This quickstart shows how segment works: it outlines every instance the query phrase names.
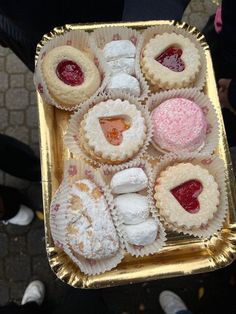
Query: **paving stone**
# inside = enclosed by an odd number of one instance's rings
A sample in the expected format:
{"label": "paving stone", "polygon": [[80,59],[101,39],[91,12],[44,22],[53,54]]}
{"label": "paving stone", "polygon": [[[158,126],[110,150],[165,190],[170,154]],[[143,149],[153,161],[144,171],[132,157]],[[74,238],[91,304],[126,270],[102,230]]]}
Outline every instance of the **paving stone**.
{"label": "paving stone", "polygon": [[31,106],[27,109],[26,116],[27,126],[32,127],[37,127],[38,125],[38,114],[37,107],[35,106]]}
{"label": "paving stone", "polygon": [[27,251],[26,238],[25,236],[21,236],[15,235],[17,236],[12,236],[10,239],[10,243],[9,248],[10,252],[15,254],[20,253],[28,252]]}
{"label": "paving stone", "polygon": [[4,108],[0,108],[0,130],[4,130],[7,126],[8,124],[8,111]]}
{"label": "paving stone", "polygon": [[19,226],[11,224],[6,225],[8,226],[3,226],[5,227],[4,229],[7,234],[11,236],[17,236],[26,235],[28,232],[30,228],[30,226]]}
{"label": "paving stone", "polygon": [[25,88],[10,88],[6,93],[6,107],[11,110],[18,109],[25,109],[29,104],[28,92],[27,91]]}
{"label": "paving stone", "polygon": [[13,137],[19,139],[17,140],[23,141],[23,142],[28,144],[29,140],[29,129],[24,126],[10,126],[6,129],[5,134],[6,134]]}
{"label": "paving stone", "polygon": [[8,88],[8,74],[2,71],[0,73],[0,92],[3,92],[7,90]]}
{"label": "paving stone", "polygon": [[10,111],[10,124],[14,126],[17,125],[22,125],[24,122],[24,111]]}
{"label": "paving stone", "polygon": [[5,105],[4,97],[4,93],[0,93],[0,107],[4,107]]}
{"label": "paving stone", "polygon": [[3,233],[0,233],[0,258],[2,258],[8,254],[8,249],[9,243],[7,234]]}
{"label": "paving stone", "polygon": [[4,260],[2,257],[0,260],[0,280],[4,278]]}
{"label": "paving stone", "polygon": [[22,74],[11,74],[10,77],[10,86],[13,87],[23,87],[24,85],[24,75]]}
{"label": "paving stone", "polygon": [[[199,12],[204,12],[205,8],[204,7],[204,1],[202,0],[191,0],[190,3],[189,7],[191,11],[196,12],[201,11]],[[208,1],[210,0],[206,0]]]}
{"label": "paving stone", "polygon": [[0,56],[5,56],[9,54],[10,50],[7,48],[3,48],[5,47],[0,46]]}
{"label": "paving stone", "polygon": [[14,282],[14,280],[11,284],[10,291],[11,301],[13,301],[17,303],[20,303],[22,299],[25,289],[26,288],[28,283],[26,282]]}
{"label": "paving stone", "polygon": [[30,104],[32,105],[36,105],[37,103],[36,92],[34,91],[35,92],[31,92],[30,95]]}
{"label": "paving stone", "polygon": [[[217,8],[217,4],[216,3],[218,2],[214,3],[213,2],[213,1],[206,0],[202,1],[204,2],[204,4],[206,15],[207,13],[209,17],[210,16],[215,13]],[[195,0],[196,3],[199,0]]]}
{"label": "paving stone", "polygon": [[2,57],[0,57],[0,71],[4,71],[5,69],[4,70],[5,66],[5,59]]}
{"label": "paving stone", "polygon": [[49,282],[48,278],[52,279],[54,277],[55,279],[55,276],[49,265],[48,260],[46,254],[44,255],[37,256],[32,258],[32,272],[33,276],[37,277],[44,282]]}
{"label": "paving stone", "polygon": [[22,61],[18,59],[18,57],[14,54],[12,53],[8,55],[6,59],[6,68],[7,72],[11,74],[12,73],[24,73],[28,71],[27,67],[24,65]]}
{"label": "paving stone", "polygon": [[31,132],[31,139],[32,143],[38,144],[39,142],[39,130],[37,129],[32,129]]}
{"label": "paving stone", "polygon": [[190,25],[194,26],[199,30],[201,31],[207,22],[208,20],[208,15],[206,13],[202,12],[196,12],[192,13],[189,17],[189,21]]}
{"label": "paving stone", "polygon": [[30,91],[34,91],[35,89],[33,81],[33,73],[29,72],[27,72],[27,74],[25,76],[25,84],[26,88]]}
{"label": "paving stone", "polygon": [[15,281],[19,281],[24,280],[26,281],[30,279],[31,272],[30,263],[30,256],[28,255],[12,255],[8,257],[5,260],[6,277],[10,280]]}
{"label": "paving stone", "polygon": [[5,305],[9,300],[9,283],[7,281],[1,280],[0,281],[0,303],[1,305]]}
{"label": "paving stone", "polygon": [[28,247],[28,251],[29,251],[31,255],[37,255],[43,253],[45,253],[45,244],[44,233],[43,229],[34,229],[32,227],[27,236]]}

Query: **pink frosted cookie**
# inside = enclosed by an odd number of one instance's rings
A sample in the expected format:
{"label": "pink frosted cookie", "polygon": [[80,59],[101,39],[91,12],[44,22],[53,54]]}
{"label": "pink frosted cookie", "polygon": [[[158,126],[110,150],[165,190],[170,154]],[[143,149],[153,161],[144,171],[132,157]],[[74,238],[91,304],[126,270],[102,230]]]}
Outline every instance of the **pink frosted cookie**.
{"label": "pink frosted cookie", "polygon": [[152,120],[154,132],[153,137],[155,143],[160,150],[175,152],[186,151],[192,151],[201,149],[203,147],[206,136],[207,123],[204,115],[200,107],[196,103],[184,98],[174,98],[165,101],[152,111]]}

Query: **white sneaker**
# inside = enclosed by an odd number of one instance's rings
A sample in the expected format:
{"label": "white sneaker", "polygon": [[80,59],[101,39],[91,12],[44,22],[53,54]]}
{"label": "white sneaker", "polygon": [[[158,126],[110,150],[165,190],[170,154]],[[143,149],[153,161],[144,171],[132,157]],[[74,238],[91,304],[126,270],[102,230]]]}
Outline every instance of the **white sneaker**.
{"label": "white sneaker", "polygon": [[12,218],[6,221],[4,221],[4,224],[8,224],[8,223],[17,225],[21,226],[25,226],[30,224],[34,217],[34,213],[31,209],[24,205],[21,205],[21,206],[17,214]]}
{"label": "white sneaker", "polygon": [[166,314],[175,314],[180,311],[184,310],[188,310],[186,306],[180,297],[174,293],[166,290],[166,291],[161,292],[161,293],[159,296],[159,301],[161,306],[163,310]]}
{"label": "white sneaker", "polygon": [[44,299],[45,293],[45,289],[44,285],[41,281],[35,280],[37,281],[32,281],[27,287],[24,293],[21,304],[23,305],[30,302],[35,302],[39,305],[41,305]]}

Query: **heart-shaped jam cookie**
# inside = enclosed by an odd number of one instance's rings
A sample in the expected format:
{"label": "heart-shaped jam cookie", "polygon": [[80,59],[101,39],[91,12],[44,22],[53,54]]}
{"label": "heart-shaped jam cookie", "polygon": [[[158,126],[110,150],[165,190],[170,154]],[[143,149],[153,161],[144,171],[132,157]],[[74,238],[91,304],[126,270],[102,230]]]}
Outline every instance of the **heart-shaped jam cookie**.
{"label": "heart-shaped jam cookie", "polygon": [[78,64],[70,60],[63,60],[57,65],[56,72],[58,78],[66,84],[69,85],[74,86],[81,85],[84,81],[84,75],[81,69],[78,65]]}
{"label": "heart-shaped jam cookie", "polygon": [[99,118],[99,122],[103,132],[106,138],[109,143],[115,146],[117,146],[121,144],[123,139],[123,132],[129,129],[130,128],[130,124],[129,120],[124,117],[118,116],[114,117],[105,117]]}
{"label": "heart-shaped jam cookie", "polygon": [[180,48],[173,47],[169,47],[157,57],[154,59],[158,62],[164,66],[175,72],[182,72],[185,68],[185,66],[183,60],[181,59],[182,51]]}
{"label": "heart-shaped jam cookie", "polygon": [[197,180],[190,180],[176,187],[171,190],[172,195],[175,197],[180,204],[187,212],[192,213],[197,213],[200,209],[200,205],[198,199],[197,199],[199,195],[202,191],[203,187],[201,182]]}

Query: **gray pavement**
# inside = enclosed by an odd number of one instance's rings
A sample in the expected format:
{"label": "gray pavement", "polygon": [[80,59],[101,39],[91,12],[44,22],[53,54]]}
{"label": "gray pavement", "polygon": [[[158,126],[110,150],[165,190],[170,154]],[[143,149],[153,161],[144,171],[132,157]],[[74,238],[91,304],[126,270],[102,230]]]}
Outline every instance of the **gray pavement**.
{"label": "gray pavement", "polygon": [[[12,300],[20,302],[24,290],[28,282],[34,279],[40,279],[44,281],[47,287],[47,295],[49,299],[57,303],[65,289],[65,285],[57,279],[49,267],[45,251],[43,222],[36,218],[29,227],[18,227],[10,225],[6,226],[0,224],[0,305]],[[39,154],[38,140],[38,119],[35,93],[32,79],[32,75],[18,58],[8,49],[0,47],[0,132],[6,134],[10,135],[28,144],[32,147],[36,154]],[[209,0],[193,0],[186,10],[184,15],[183,20],[202,29],[208,18],[216,10],[216,5]],[[144,284],[133,288],[137,293],[136,299],[140,296],[137,308],[132,313],[148,313],[152,313],[150,306],[144,303],[148,300],[157,293],[156,287],[163,288],[163,280],[158,285],[152,284]],[[30,186],[28,182],[13,177],[5,173],[0,172],[0,184],[10,185],[22,189],[26,189]],[[106,290],[105,295],[106,299],[112,298],[110,292],[116,291],[116,301],[119,306],[120,299],[121,288]],[[204,276],[195,280],[191,289],[201,286]],[[191,277],[183,280],[184,285],[179,287],[181,291],[186,291],[185,284],[189,285],[191,282]],[[125,287],[122,291],[122,299],[129,301],[129,294]],[[130,311],[118,306],[119,310],[114,309],[113,313],[131,313]],[[173,282],[168,280],[170,288]],[[146,299],[141,301],[144,294]]]}

